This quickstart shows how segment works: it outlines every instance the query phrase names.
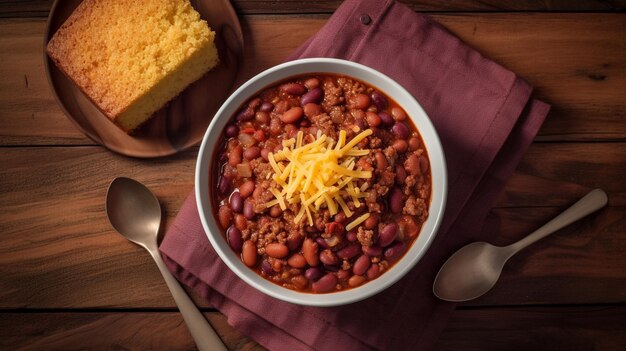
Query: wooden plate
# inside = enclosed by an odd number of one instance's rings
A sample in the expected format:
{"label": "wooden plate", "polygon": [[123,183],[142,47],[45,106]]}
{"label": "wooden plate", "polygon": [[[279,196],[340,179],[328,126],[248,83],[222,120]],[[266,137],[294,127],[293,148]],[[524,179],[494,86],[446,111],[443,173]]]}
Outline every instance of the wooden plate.
{"label": "wooden plate", "polygon": [[46,54],[45,48],[52,36],[65,21],[82,0],[57,1],[53,5],[47,24],[44,40],[44,64],[49,83],[58,102],[65,113],[74,124],[91,139],[113,151],[124,155],[136,157],[155,157],[171,155],[196,144],[200,141],[213,116],[228,95],[235,81],[243,56],[243,38],[239,20],[228,0],[192,0],[192,5],[216,33],[216,44],[220,61],[215,68],[187,88],[178,96],[156,113],[154,117],[142,126],[132,135],[128,135],[116,126],[80,91],[76,85],[61,72]]}

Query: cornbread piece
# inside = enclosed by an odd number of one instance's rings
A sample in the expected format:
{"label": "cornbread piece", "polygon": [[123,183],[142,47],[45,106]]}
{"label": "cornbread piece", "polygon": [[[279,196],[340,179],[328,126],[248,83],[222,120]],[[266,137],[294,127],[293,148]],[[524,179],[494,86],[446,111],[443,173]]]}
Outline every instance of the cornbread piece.
{"label": "cornbread piece", "polygon": [[126,132],[130,132],[147,120],[160,108],[217,64],[217,50],[214,43],[215,34],[187,0],[84,0],[51,39],[47,47],[48,54],[58,67],[116,124]]}

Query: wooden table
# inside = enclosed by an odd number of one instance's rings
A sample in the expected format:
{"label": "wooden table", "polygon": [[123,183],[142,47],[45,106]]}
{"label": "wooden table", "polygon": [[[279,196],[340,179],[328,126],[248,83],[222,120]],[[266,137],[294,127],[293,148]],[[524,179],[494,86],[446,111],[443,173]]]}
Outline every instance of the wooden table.
{"label": "wooden table", "polygon": [[[554,106],[542,129],[493,209],[502,218],[501,233],[495,244],[507,244],[527,234],[595,187],[606,189],[610,199],[607,208],[520,253],[509,262],[497,287],[483,297],[458,307],[437,344],[440,350],[470,349],[483,350],[519,349],[622,350],[626,347],[626,18],[626,1],[489,1],[457,0],[445,5],[429,0],[403,0],[418,11],[431,12],[434,18],[480,52],[525,77],[536,89],[535,95]],[[195,346],[155,265],[147,254],[115,233],[106,220],[103,205],[106,187],[115,176],[130,176],[147,184],[163,202],[167,227],[192,187],[197,147],[172,157],[150,160],[132,159],[114,154],[82,135],[63,114],[51,94],[44,74],[42,57],[43,33],[51,1],[36,0],[22,1],[1,0],[0,5],[0,261],[0,349],[145,349],[184,350]],[[340,2],[331,0],[311,2],[302,0],[234,0],[245,33],[246,58],[240,81],[284,59],[289,53],[322,26]],[[200,300],[196,300],[231,350],[255,350],[263,348],[229,326],[225,317]]]}

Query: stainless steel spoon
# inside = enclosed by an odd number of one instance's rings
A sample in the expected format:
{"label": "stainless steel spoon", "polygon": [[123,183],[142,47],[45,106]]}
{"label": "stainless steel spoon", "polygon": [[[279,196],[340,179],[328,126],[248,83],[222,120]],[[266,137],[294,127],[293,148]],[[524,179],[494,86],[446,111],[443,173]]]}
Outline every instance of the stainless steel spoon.
{"label": "stainless steel spoon", "polygon": [[438,273],[433,286],[433,292],[440,299],[456,302],[466,301],[477,298],[491,289],[498,280],[503,267],[507,260],[519,251],[531,244],[564,227],[604,207],[607,203],[607,195],[602,189],[595,189],[589,193],[565,211],[537,230],[519,241],[508,246],[500,247],[494,246],[485,242],[477,242],[469,244],[460,249],[447,260]]}
{"label": "stainless steel spoon", "polygon": [[157,238],[161,220],[161,208],[158,200],[152,192],[142,184],[132,179],[120,177],[113,180],[107,191],[106,198],[106,212],[109,220],[114,229],[131,241],[143,247],[150,253],[157,265],[184,319],[199,350],[227,350],[214,330],[166,267],[158,251]]}

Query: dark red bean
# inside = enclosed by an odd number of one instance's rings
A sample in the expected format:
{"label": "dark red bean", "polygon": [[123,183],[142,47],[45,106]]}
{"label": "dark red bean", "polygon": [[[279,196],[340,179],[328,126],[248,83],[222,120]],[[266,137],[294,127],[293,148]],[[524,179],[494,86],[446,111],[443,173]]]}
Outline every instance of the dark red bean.
{"label": "dark red bean", "polygon": [[243,157],[247,159],[248,160],[252,160],[260,156],[260,148],[256,146],[254,146],[247,149],[243,152]]}
{"label": "dark red bean", "polygon": [[350,230],[346,235],[346,239],[351,242],[356,242],[357,240],[357,231],[355,230]]}
{"label": "dark red bean", "polygon": [[429,161],[426,157],[422,156],[420,156],[419,159],[419,164],[420,170],[422,174],[426,174],[428,172],[429,168]]}
{"label": "dark red bean", "polygon": [[294,107],[284,112],[280,117],[281,121],[285,123],[290,124],[297,122],[303,115],[303,109],[300,107]]}
{"label": "dark red bean", "polygon": [[325,249],[320,253],[319,257],[321,262],[325,265],[336,265],[339,261],[339,260],[335,254],[329,249]]}
{"label": "dark red bean", "polygon": [[269,161],[269,153],[272,151],[270,150],[266,148],[265,148],[261,150],[261,156],[265,161]]}
{"label": "dark red bean", "polygon": [[380,268],[377,263],[370,266],[370,267],[367,271],[367,276],[370,280],[374,279],[378,277],[380,273]]}
{"label": "dark red bean", "polygon": [[239,193],[240,192],[235,192],[231,195],[230,200],[230,205],[232,210],[237,213],[241,213],[243,210],[243,199]]}
{"label": "dark red bean", "polygon": [[243,215],[248,219],[253,219],[255,216],[254,208],[253,204],[249,201],[245,201],[243,211]]}
{"label": "dark red bean", "polygon": [[326,249],[330,249],[331,247],[322,237],[318,237],[314,240],[318,243],[319,246],[324,248]]}
{"label": "dark red bean", "polygon": [[344,213],[342,212],[340,212],[336,214],[334,218],[334,221],[343,225],[347,224],[348,223],[348,219]]}
{"label": "dark red bean", "polygon": [[326,226],[326,233],[331,234],[335,234],[342,235],[345,229],[344,225],[336,221],[334,222],[332,222]]}
{"label": "dark red bean", "polygon": [[402,211],[404,203],[402,190],[398,187],[394,187],[390,192],[389,199],[389,207],[393,214],[394,213],[399,213]]}
{"label": "dark red bean", "polygon": [[349,259],[354,257],[360,253],[360,245],[355,243],[347,246],[338,251],[337,252],[337,256],[342,259]]}
{"label": "dark red bean", "polygon": [[408,173],[415,176],[420,174],[420,162],[418,156],[414,154],[411,154],[406,160],[404,164],[404,166]]}
{"label": "dark red bean", "polygon": [[392,243],[396,238],[398,234],[399,227],[397,223],[391,222],[383,227],[379,232],[378,244],[382,247],[386,247]]}
{"label": "dark red bean", "polygon": [[408,127],[403,123],[400,122],[396,122],[391,129],[392,133],[398,138],[403,139],[407,139],[410,135],[410,131]]}
{"label": "dark red bean", "polygon": [[284,92],[291,95],[300,95],[304,94],[307,90],[306,87],[298,83],[287,83],[282,85],[281,85],[279,89],[283,92]]}
{"label": "dark red bean", "polygon": [[220,224],[222,228],[228,228],[230,225],[233,218],[232,211],[227,205],[221,205],[223,206],[219,207],[218,213],[218,217]]}
{"label": "dark red bean", "polygon": [[250,109],[255,110],[260,106],[262,102],[261,98],[258,97],[253,99],[249,102],[248,106]]}
{"label": "dark red bean", "polygon": [[294,251],[298,249],[300,246],[303,240],[302,235],[298,234],[290,234],[287,239],[287,245],[290,251]]}
{"label": "dark red bean", "polygon": [[393,119],[388,113],[384,112],[379,112],[378,115],[381,120],[381,125],[384,127],[390,127],[393,125],[395,121]]}
{"label": "dark red bean", "polygon": [[322,89],[318,87],[311,90],[302,95],[301,101],[301,105],[303,106],[309,103],[319,103],[322,99],[324,95],[324,93]]}
{"label": "dark red bean", "polygon": [[418,138],[416,137],[411,137],[408,141],[409,150],[412,151],[414,151],[418,149],[420,145],[420,142]]}
{"label": "dark red bean", "polygon": [[251,180],[248,180],[239,186],[239,192],[241,196],[241,197],[246,198],[253,194],[253,193],[255,189],[255,182]]}
{"label": "dark red bean", "polygon": [[242,235],[241,231],[234,226],[230,226],[227,231],[227,238],[229,245],[234,251],[239,252],[241,251],[243,243]]}
{"label": "dark red bean", "polygon": [[404,242],[400,241],[396,241],[390,246],[384,250],[384,255],[387,259],[391,259],[399,257],[403,252],[404,254],[405,248],[406,246]]}
{"label": "dark red bean", "polygon": [[329,292],[334,290],[337,284],[337,278],[334,274],[328,273],[317,281],[312,284],[312,288],[314,292],[319,293],[324,293]]}
{"label": "dark red bean", "polygon": [[231,188],[232,184],[230,180],[223,176],[220,179],[218,187],[218,191],[223,195],[224,195],[228,194],[231,190]]}
{"label": "dark red bean", "polygon": [[397,153],[402,154],[406,152],[408,148],[408,144],[405,140],[399,139],[397,139],[393,141],[391,146],[395,149]]}
{"label": "dark red bean", "polygon": [[356,275],[361,275],[365,273],[367,273],[366,272],[370,266],[371,262],[370,257],[366,255],[361,255],[355,262],[353,266],[353,273]]}
{"label": "dark red bean", "polygon": [[237,125],[228,125],[225,131],[226,136],[229,137],[234,137],[238,136],[239,132],[239,127],[238,129]]}
{"label": "dark red bean", "polygon": [[319,267],[311,267],[306,270],[304,274],[307,279],[311,281],[316,281],[321,278],[323,274],[323,270]]}
{"label": "dark red bean", "polygon": [[381,93],[377,91],[373,91],[371,95],[371,99],[374,105],[377,107],[378,111],[382,111],[388,107],[388,101],[386,97]]}
{"label": "dark red bean", "polygon": [[335,265],[323,265],[324,269],[329,272],[335,272],[339,271],[341,267],[340,266],[339,264]]}
{"label": "dark red bean", "polygon": [[401,184],[403,184],[405,181],[407,176],[406,171],[402,165],[398,164],[396,166],[396,178],[395,176],[396,183]]}
{"label": "dark red bean", "polygon": [[270,112],[273,110],[274,106],[272,103],[268,102],[263,102],[259,109],[259,111],[264,112]]}
{"label": "dark red bean", "polygon": [[362,246],[362,252],[367,255],[371,257],[374,257],[382,255],[382,251],[383,251],[382,247],[376,245],[372,245],[370,246]]}
{"label": "dark red bean", "polygon": [[349,278],[352,274],[347,270],[342,269],[337,272],[337,278],[340,280],[345,280]]}
{"label": "dark red bean", "polygon": [[366,115],[366,120],[369,126],[372,127],[378,127],[381,123],[381,119],[378,114],[377,114],[373,112],[367,112]]}
{"label": "dark red bean", "polygon": [[261,264],[261,268],[264,274],[265,273],[267,275],[273,275],[276,273],[273,269],[271,264],[270,264],[268,260],[263,260]]}
{"label": "dark red bean", "polygon": [[246,121],[250,120],[255,117],[255,112],[253,109],[247,108],[239,112],[239,113],[236,118],[238,122],[239,121]]}

